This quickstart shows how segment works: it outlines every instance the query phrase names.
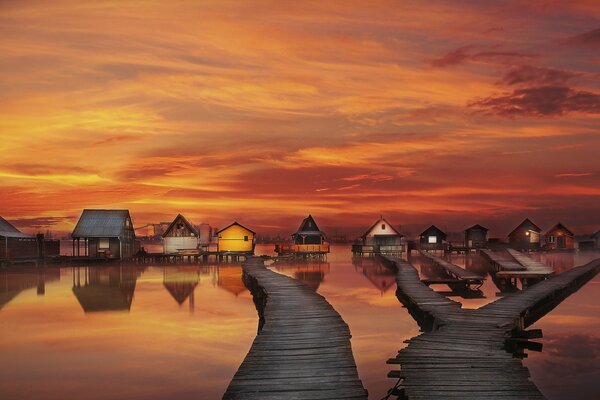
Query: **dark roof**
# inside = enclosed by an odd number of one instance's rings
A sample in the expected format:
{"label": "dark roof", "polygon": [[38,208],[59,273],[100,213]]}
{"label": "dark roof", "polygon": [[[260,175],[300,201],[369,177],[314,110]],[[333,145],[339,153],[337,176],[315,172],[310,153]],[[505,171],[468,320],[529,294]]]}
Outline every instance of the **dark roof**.
{"label": "dark roof", "polygon": [[302,222],[297,231],[291,236],[298,235],[324,235],[324,232],[320,231],[313,217],[309,214]]}
{"label": "dark roof", "polygon": [[89,209],[85,209],[82,214],[72,234],[73,238],[90,237],[119,237],[122,233],[125,226],[125,220],[131,217],[128,210],[111,210]]}
{"label": "dark roof", "polygon": [[446,239],[447,235],[441,230],[434,225],[432,225],[420,234],[420,237],[428,236],[434,234],[432,235],[443,237],[441,238]]}
{"label": "dark roof", "polygon": [[465,229],[465,232],[473,230],[482,230],[487,231],[489,230],[481,225],[477,224]]}
{"label": "dark roof", "polygon": [[223,228],[216,232],[218,233],[216,234],[220,233],[225,230],[235,225],[240,226],[240,227],[249,231],[254,234],[255,234],[255,232],[248,228],[242,225],[236,221],[234,221],[234,222],[227,226]]}
{"label": "dark roof", "polygon": [[574,236],[574,233],[564,225],[561,223],[559,222],[555,225],[550,229],[549,229],[545,235],[548,235],[552,232],[556,230],[563,230],[567,232],[570,236]]}
{"label": "dark roof", "polygon": [[180,220],[197,236],[199,236],[199,233],[196,227],[187,220],[182,214],[178,214],[165,230],[163,234],[162,233],[162,237],[166,237],[166,236],[173,228],[176,224],[178,220]]}
{"label": "dark roof", "polygon": [[600,236],[600,230],[597,231],[597,232],[591,235],[591,238],[595,238],[599,236]]}
{"label": "dark roof", "polygon": [[382,222],[385,222],[397,235],[402,236],[403,236],[395,227],[384,218],[381,216],[376,222],[372,224],[366,232],[361,236],[362,238],[366,237],[371,230],[378,224]]}
{"label": "dark roof", "polygon": [[5,218],[0,217],[0,236],[6,237],[25,238],[29,238],[33,237],[33,236],[23,233],[20,231],[10,223],[4,219]]}
{"label": "dark roof", "polygon": [[532,230],[536,232],[541,232],[542,230],[530,220],[527,217],[522,223],[517,226],[514,230],[510,232],[508,236],[512,236],[515,232],[521,228],[525,228],[529,230]]}

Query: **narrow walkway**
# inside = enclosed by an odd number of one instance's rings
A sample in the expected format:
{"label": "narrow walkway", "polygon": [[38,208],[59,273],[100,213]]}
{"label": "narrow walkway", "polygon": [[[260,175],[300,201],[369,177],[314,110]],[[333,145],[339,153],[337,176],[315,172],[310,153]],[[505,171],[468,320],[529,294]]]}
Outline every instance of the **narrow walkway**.
{"label": "narrow walkway", "polygon": [[400,364],[401,370],[390,371],[389,376],[401,379],[398,390],[402,398],[417,399],[544,399],[543,395],[529,378],[529,373],[520,360],[505,350],[508,341],[514,340],[513,335],[523,335],[522,330],[539,319],[600,272],[600,259],[553,277],[530,288],[503,298],[476,310],[462,309],[459,303],[454,302],[437,293],[418,281],[418,274],[412,265],[397,259],[382,256],[382,261],[397,271],[398,298],[407,308],[425,332],[409,340],[407,347],[399,351],[396,357],[387,361],[391,364]]}
{"label": "narrow walkway", "polygon": [[260,317],[259,330],[250,350],[228,387],[222,399],[367,399],[367,394],[358,375],[350,343],[351,334],[347,325],[329,303],[321,296],[299,281],[266,269],[262,258],[254,257],[243,263],[244,282],[251,291]]}
{"label": "narrow walkway", "polygon": [[531,274],[547,276],[554,274],[554,272],[551,268],[544,264],[540,262],[535,260],[528,256],[516,250],[512,249],[507,249],[507,252],[520,264],[524,267],[526,272]]}

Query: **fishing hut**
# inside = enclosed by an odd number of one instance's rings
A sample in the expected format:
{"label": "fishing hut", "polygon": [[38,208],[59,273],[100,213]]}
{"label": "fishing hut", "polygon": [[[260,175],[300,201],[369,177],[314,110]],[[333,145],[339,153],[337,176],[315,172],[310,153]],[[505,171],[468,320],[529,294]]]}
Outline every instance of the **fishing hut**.
{"label": "fishing hut", "polygon": [[182,214],[178,214],[162,235],[163,241],[163,250],[164,254],[175,254],[181,251],[197,250],[199,242],[199,233],[196,227],[187,220]]}
{"label": "fishing hut", "polygon": [[[131,217],[128,210],[84,209],[80,218],[72,233],[73,249],[73,255],[78,257],[83,256],[93,259],[127,259],[133,257],[136,251],[135,247],[135,234]],[[81,244],[82,240],[84,245],[82,254]]]}
{"label": "fishing hut", "polygon": [[530,220],[527,218],[522,222],[508,235],[510,247],[521,250],[537,250],[540,248],[541,234],[541,229]]}
{"label": "fishing hut", "polygon": [[477,224],[468,228],[464,231],[465,237],[464,244],[467,249],[478,249],[487,247],[487,239],[488,229],[481,225]]}
{"label": "fishing hut", "polygon": [[374,256],[380,254],[399,256],[405,251],[404,247],[403,236],[394,226],[381,216],[358,240],[352,247],[352,251],[355,256],[364,257]]}
{"label": "fishing hut", "polygon": [[419,235],[419,246],[420,250],[435,251],[447,251],[448,247],[447,234],[440,229],[434,225],[432,225],[424,231]]}
{"label": "fishing hut", "polygon": [[279,255],[291,255],[300,258],[313,258],[324,259],[330,251],[330,247],[324,232],[320,230],[313,217],[309,214],[301,223],[297,231],[292,234],[292,244],[279,244],[275,245],[275,252]]}
{"label": "fishing hut", "polygon": [[255,244],[255,232],[235,221],[217,232],[218,241],[217,250],[220,259],[229,259],[236,261],[240,259],[254,254]]}
{"label": "fishing hut", "polygon": [[22,232],[0,216],[0,264],[9,264],[33,262],[35,263],[46,258],[58,257],[60,253],[60,240],[45,239],[43,234],[31,235]]}
{"label": "fishing hut", "polygon": [[545,233],[544,237],[545,239],[545,243],[544,247],[548,250],[574,250],[574,233],[559,222],[553,227]]}

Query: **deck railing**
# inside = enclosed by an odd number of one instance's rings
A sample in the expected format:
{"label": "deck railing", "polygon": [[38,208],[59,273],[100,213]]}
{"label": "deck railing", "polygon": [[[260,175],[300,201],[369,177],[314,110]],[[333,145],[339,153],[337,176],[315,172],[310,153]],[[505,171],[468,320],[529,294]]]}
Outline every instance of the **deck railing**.
{"label": "deck railing", "polygon": [[325,242],[321,244],[275,244],[275,252],[279,254],[292,253],[330,253],[330,246],[328,242]]}

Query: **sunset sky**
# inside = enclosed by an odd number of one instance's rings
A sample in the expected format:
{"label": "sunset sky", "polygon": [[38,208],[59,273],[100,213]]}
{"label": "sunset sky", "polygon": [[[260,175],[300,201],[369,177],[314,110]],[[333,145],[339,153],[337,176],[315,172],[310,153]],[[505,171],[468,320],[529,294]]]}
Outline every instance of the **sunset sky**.
{"label": "sunset sky", "polygon": [[83,208],[129,208],[136,226],[173,219],[179,211],[194,221],[221,226],[236,219],[260,233],[291,233],[306,214],[312,213],[324,229],[361,234],[380,214],[412,235],[433,224],[453,232],[478,222],[491,228],[491,236],[504,236],[526,216],[546,230],[559,220],[579,234],[600,230],[600,4],[597,0],[561,2],[395,1],[260,2],[230,1],[2,1],[0,8],[0,215],[29,233],[38,230],[70,231]]}

